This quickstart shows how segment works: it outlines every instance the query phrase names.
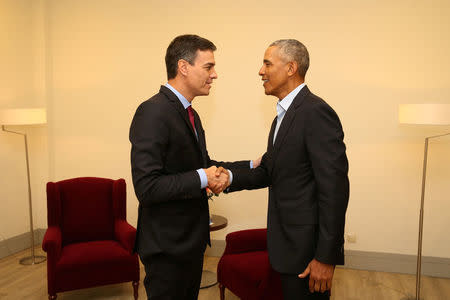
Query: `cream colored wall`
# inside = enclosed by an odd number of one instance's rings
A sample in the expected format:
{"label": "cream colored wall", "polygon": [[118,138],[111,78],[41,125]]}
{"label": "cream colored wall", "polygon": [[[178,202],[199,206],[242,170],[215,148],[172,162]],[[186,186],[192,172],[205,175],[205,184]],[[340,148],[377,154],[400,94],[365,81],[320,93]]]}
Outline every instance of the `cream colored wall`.
{"label": "cream colored wall", "polygon": [[[59,0],[48,2],[48,20],[47,75],[49,123],[50,180],[58,180],[78,176],[101,176],[126,179],[128,186],[128,220],[135,225],[137,216],[137,202],[132,186],[129,162],[128,128],[134,112],[139,103],[153,95],[165,81],[164,53],[174,36],[185,33],[195,33],[210,39],[217,45],[216,59],[219,78],[214,84],[210,96],[194,99],[194,106],[200,113],[207,135],[208,149],[211,156],[221,160],[255,158],[265,150],[270,123],[275,115],[275,99],[264,95],[258,72],[265,48],[274,40],[281,38],[295,38],[305,43],[311,53],[311,65],[307,78],[309,88],[333,106],[338,113],[344,126],[350,164],[351,197],[347,217],[347,232],[356,233],[357,244],[347,244],[347,249],[412,254],[416,253],[418,208],[419,204],[423,148],[423,136],[449,131],[449,127],[424,128],[397,125],[397,107],[399,103],[449,103],[450,57],[450,7],[447,1],[346,1],[342,2],[280,1],[241,1],[238,6],[220,1],[171,1],[169,6],[166,1],[88,1]],[[449,257],[450,244],[443,230],[449,226],[447,195],[450,181],[449,139],[431,144],[424,255]],[[267,191],[261,190],[222,195],[211,204],[212,213],[226,215],[229,221],[228,228],[213,233],[213,239],[223,239],[228,232],[246,228],[264,227],[266,220]]]}
{"label": "cream colored wall", "polygon": [[[45,52],[44,29],[44,10],[43,1],[17,0],[1,0],[0,5],[0,61],[0,109],[11,108],[30,108],[46,106],[45,83]],[[24,140],[22,136],[0,131],[0,241],[29,231],[29,213]],[[35,228],[42,228],[46,223],[45,184],[48,179],[48,167],[47,128],[44,124],[33,126],[8,126],[7,129],[28,134],[28,140],[33,204]]]}

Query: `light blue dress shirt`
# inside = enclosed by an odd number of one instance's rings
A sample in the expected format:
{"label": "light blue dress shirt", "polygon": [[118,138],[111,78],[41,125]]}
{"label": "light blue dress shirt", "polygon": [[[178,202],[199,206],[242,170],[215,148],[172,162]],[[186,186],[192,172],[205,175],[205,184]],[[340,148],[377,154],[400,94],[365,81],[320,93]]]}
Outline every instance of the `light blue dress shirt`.
{"label": "light blue dress shirt", "polygon": [[288,110],[294,99],[300,91],[305,85],[305,83],[302,83],[292,91],[284,98],[282,100],[278,101],[276,108],[277,112],[277,122],[274,133],[273,144],[275,143],[275,140],[279,129],[287,110]]}
{"label": "light blue dress shirt", "polygon": [[165,86],[171,90],[178,98],[182,104],[185,109],[192,105],[191,104],[186,98],[173,87],[168,83],[166,83]]}

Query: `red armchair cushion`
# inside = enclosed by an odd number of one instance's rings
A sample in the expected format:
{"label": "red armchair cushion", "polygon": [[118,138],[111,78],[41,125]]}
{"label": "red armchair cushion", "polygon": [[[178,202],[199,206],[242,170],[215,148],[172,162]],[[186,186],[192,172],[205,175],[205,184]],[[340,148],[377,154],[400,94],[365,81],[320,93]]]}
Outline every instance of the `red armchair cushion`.
{"label": "red armchair cushion", "polygon": [[[57,264],[57,270],[60,271],[70,270],[76,272],[90,266],[105,268],[112,263],[120,265],[122,263],[128,263],[127,259],[132,261],[128,252],[116,241],[109,240],[107,241],[95,241],[72,244],[68,245],[63,248],[61,258]],[[108,248],[108,252],[104,250]]]}
{"label": "red armchair cushion", "polygon": [[100,178],[78,178],[75,180],[66,180],[59,183],[60,196],[63,201],[61,201],[61,216],[62,214],[61,226],[63,245],[80,242],[99,240],[110,240],[114,239],[114,220],[112,196],[112,190],[113,180],[106,181]]}
{"label": "red armchair cushion", "polygon": [[138,264],[137,255],[132,255],[127,251],[116,241],[93,241],[68,245],[63,248],[61,258],[57,263],[56,267],[58,291],[62,291],[90,287],[98,285],[99,278],[102,278],[102,284],[109,284],[122,282],[124,278],[138,278],[139,269],[135,267]]}

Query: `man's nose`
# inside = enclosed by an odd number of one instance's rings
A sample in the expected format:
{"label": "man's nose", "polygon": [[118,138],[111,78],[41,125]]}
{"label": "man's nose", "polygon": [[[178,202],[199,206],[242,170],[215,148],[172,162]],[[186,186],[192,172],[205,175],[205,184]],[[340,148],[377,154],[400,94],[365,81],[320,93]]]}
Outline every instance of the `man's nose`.
{"label": "man's nose", "polygon": [[264,67],[265,66],[261,67],[258,74],[261,76],[263,76],[265,72]]}

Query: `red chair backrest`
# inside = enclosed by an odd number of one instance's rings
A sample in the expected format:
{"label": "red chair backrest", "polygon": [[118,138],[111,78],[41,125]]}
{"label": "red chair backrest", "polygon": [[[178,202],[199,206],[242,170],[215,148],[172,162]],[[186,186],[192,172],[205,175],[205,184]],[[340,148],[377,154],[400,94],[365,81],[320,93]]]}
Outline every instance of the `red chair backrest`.
{"label": "red chair backrest", "polygon": [[[47,184],[48,226],[57,226],[61,228],[62,241],[63,245],[80,242],[99,240],[110,240],[114,239],[114,221],[115,217],[124,216],[125,205],[120,205],[127,200],[116,198],[125,197],[125,183],[123,179],[115,181],[110,179],[90,177],[77,178],[60,181],[55,183],[51,182]],[[120,181],[119,189],[116,183]],[[116,192],[118,189],[123,191]]]}

